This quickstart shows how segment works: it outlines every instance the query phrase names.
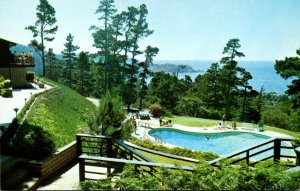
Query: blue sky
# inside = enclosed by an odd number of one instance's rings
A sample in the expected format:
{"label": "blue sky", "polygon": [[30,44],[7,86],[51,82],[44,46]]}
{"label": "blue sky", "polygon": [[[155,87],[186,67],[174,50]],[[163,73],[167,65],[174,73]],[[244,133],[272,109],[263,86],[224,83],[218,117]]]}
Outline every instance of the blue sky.
{"label": "blue sky", "polygon": [[[115,0],[115,5],[119,11],[125,10],[129,6],[138,6],[142,3],[146,4],[149,12],[148,17],[149,27],[155,31],[154,34],[141,42],[142,47],[149,45],[158,47],[160,51],[156,58],[162,60],[220,60],[224,46],[230,38],[239,38],[242,46],[241,50],[246,56],[243,60],[268,60],[283,59],[287,56],[295,56],[296,49],[300,48],[300,0]],[[47,48],[52,47],[56,53],[60,53],[65,42],[66,37],[70,32],[74,37],[74,43],[80,46],[80,51],[87,51],[94,52],[97,50],[92,46],[93,42],[89,28],[92,25],[102,25],[94,13],[99,4],[99,0],[48,0],[51,5],[55,8],[56,12],[57,24],[59,28],[54,41],[46,44]],[[36,7],[39,2],[38,0],[0,0],[0,37],[23,44],[28,44],[32,38],[32,32],[23,29],[28,25],[33,25],[36,19]]]}

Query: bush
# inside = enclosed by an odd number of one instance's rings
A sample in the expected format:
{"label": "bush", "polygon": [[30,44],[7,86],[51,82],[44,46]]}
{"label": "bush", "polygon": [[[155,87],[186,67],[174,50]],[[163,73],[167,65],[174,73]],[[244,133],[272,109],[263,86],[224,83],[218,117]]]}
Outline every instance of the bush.
{"label": "bush", "polygon": [[149,111],[153,116],[154,117],[159,117],[162,113],[163,111],[161,105],[158,103],[153,103],[155,104],[151,104],[149,108],[150,111]]}
{"label": "bush", "polygon": [[270,109],[269,110],[265,110],[262,114],[262,118],[265,123],[266,124],[277,127],[285,129],[288,129],[288,120],[289,116],[286,113],[279,109],[274,110]]}
{"label": "bush", "polygon": [[37,160],[42,159],[50,155],[55,152],[55,145],[51,138],[50,134],[42,129],[41,127],[37,126],[30,125],[25,121],[21,126],[15,118],[12,123],[4,133],[2,139],[2,153],[7,154],[14,156]]}
{"label": "bush", "polygon": [[3,88],[4,88],[4,86],[5,80],[3,76],[0,76],[0,89]]}
{"label": "bush", "polygon": [[123,108],[123,104],[119,98],[120,97],[112,97],[108,91],[100,100],[100,103],[95,117],[89,124],[91,134],[98,134],[102,135],[111,136],[117,139],[121,139],[122,140],[127,139],[133,130],[133,127],[130,122],[123,123],[126,118],[126,114]]}
{"label": "bush", "polygon": [[33,83],[35,78],[35,73],[31,71],[27,71],[26,76],[26,80],[29,82]]}
{"label": "bush", "polygon": [[11,88],[9,89],[1,89],[1,95],[4,97],[13,97],[12,89]]}
{"label": "bush", "polygon": [[261,163],[255,167],[243,165],[227,166],[224,165],[220,168],[216,168],[206,163],[200,163],[197,165],[192,173],[182,170],[177,170],[177,171],[166,168],[156,168],[152,175],[143,172],[143,170],[137,171],[133,165],[126,165],[123,171],[118,179],[111,183],[111,188],[107,183],[112,180],[109,178],[100,180],[93,183],[85,183],[83,188],[86,190],[110,189],[115,190],[189,190],[297,190],[300,186],[300,171],[285,173],[286,168],[279,164],[271,165],[268,161]]}

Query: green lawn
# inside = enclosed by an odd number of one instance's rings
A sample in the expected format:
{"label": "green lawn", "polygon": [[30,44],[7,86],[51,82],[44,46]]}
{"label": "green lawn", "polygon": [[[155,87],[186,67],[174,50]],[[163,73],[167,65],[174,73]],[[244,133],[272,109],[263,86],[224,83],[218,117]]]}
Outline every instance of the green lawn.
{"label": "green lawn", "polygon": [[83,128],[87,127],[86,121],[88,117],[92,115],[96,109],[94,105],[76,92],[66,87],[62,86],[58,86],[38,96],[35,103],[26,118],[27,122],[31,124],[39,126],[50,133],[56,145],[57,149],[75,140],[76,133],[80,132]]}
{"label": "green lawn", "polygon": [[183,116],[178,116],[172,115],[174,116],[170,116],[163,118],[169,120],[170,120],[174,123],[187,126],[198,127],[206,127],[213,126],[217,125],[220,121],[221,120],[212,120],[208,119],[198,118]]}
{"label": "green lawn", "polygon": [[[199,127],[199,128],[215,126],[222,121],[220,120],[215,120],[209,119],[197,118],[185,116],[178,116],[172,115],[174,116],[170,116],[163,118],[166,119],[170,119],[176,124],[177,124],[194,127]],[[299,134],[283,129],[266,125],[264,129],[269,130],[281,133],[286,134],[293,137],[299,136]],[[244,127],[258,128],[258,124],[247,123],[243,123],[237,122],[237,126]],[[231,126],[231,123],[232,122],[228,121],[224,123],[227,125],[227,124]]]}

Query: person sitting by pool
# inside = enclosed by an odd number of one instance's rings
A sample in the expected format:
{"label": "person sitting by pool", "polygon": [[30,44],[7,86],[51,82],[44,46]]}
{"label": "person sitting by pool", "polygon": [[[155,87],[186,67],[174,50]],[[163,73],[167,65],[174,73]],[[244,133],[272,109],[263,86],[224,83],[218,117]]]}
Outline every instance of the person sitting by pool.
{"label": "person sitting by pool", "polygon": [[218,129],[220,130],[222,128],[222,124],[220,122],[217,126]]}
{"label": "person sitting by pool", "polygon": [[174,126],[173,125],[172,121],[170,120],[168,120],[166,125],[170,127]]}
{"label": "person sitting by pool", "polygon": [[234,130],[237,130],[236,122],[234,121],[233,120],[232,127]]}
{"label": "person sitting by pool", "polygon": [[163,125],[163,121],[161,117],[159,120],[159,125],[162,126]]}

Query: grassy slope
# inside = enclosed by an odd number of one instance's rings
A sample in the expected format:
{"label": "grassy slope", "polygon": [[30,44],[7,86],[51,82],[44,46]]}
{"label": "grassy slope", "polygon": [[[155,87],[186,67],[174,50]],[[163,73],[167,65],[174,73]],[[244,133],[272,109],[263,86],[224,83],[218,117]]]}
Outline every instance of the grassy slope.
{"label": "grassy slope", "polygon": [[180,160],[173,159],[166,157],[150,153],[139,150],[138,150],[140,153],[147,157],[155,162],[169,164],[176,164],[186,166],[194,166],[197,164],[189,162]]}
{"label": "grassy slope", "polygon": [[51,134],[56,145],[56,148],[59,148],[75,140],[75,135],[83,128],[87,126],[86,121],[87,117],[91,115],[95,110],[95,106],[90,102],[76,92],[66,87],[62,86],[58,86],[47,92],[41,95],[37,98],[36,102],[28,114],[27,118],[26,118],[29,123],[41,126]]}
{"label": "grassy slope", "polygon": [[[203,127],[215,126],[222,121],[220,120],[212,120],[208,119],[198,118],[183,116],[169,116],[164,119],[171,119],[174,123],[187,126],[196,127],[202,128]],[[289,135],[293,137],[299,136],[299,134],[283,129],[269,126],[265,126],[265,129]],[[258,126],[257,124],[245,123],[237,123],[237,126],[244,126],[248,127],[257,128]],[[232,125],[231,124],[231,122],[226,121],[228,122],[224,124],[226,124]]]}

